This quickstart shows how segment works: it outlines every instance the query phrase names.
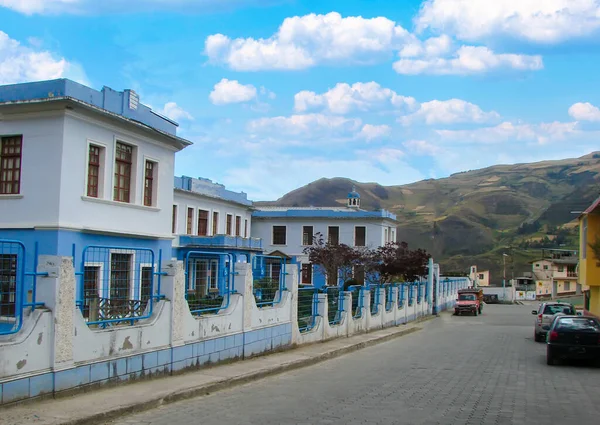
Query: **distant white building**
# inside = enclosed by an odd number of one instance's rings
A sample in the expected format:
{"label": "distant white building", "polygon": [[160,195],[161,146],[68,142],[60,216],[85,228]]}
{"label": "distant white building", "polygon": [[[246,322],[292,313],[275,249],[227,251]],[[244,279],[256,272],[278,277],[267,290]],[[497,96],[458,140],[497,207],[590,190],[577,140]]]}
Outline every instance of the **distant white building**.
{"label": "distant white building", "polygon": [[[365,247],[376,248],[390,242],[396,242],[397,223],[395,215],[385,210],[375,211],[365,211],[360,208],[360,195],[354,190],[348,194],[347,207],[257,207],[252,217],[252,236],[262,239],[265,253],[285,254],[290,260],[301,264],[301,283],[323,286],[326,280],[325,276],[317,272],[308,261],[308,256],[304,253],[304,249],[313,244],[313,238],[319,233],[327,240],[348,245],[354,247]],[[335,280],[329,280],[328,284],[337,284]]]}

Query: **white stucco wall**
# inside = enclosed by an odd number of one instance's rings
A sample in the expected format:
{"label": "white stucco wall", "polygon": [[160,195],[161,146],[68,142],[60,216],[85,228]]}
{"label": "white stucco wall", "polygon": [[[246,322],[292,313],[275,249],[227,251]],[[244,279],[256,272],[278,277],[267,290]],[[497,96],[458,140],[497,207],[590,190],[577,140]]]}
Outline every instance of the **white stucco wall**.
{"label": "white stucco wall", "polygon": [[57,112],[49,114],[25,116],[21,115],[17,117],[6,115],[0,122],[0,135],[23,135],[22,148],[21,186],[19,196],[7,195],[0,195],[0,214],[3,228],[32,228],[36,226],[57,226],[59,219],[59,200],[61,172],[60,173],[63,132],[63,117]]}
{"label": "white stucco wall", "polygon": [[[64,121],[64,146],[62,154],[62,170],[60,208],[60,225],[66,227],[99,229],[123,233],[171,237],[171,211],[173,199],[174,149],[123,126],[117,125],[113,122],[101,121],[96,117],[68,113]],[[131,203],[113,202],[114,172],[114,152],[117,140],[135,146],[132,182]],[[86,197],[86,186],[88,151],[89,142],[104,147],[104,173],[102,177],[104,189],[97,199]],[[158,170],[153,183],[157,184],[155,206],[147,207],[143,205],[143,181],[145,159],[158,163]]]}
{"label": "white stucco wall", "polygon": [[[173,204],[177,206],[176,235],[187,235],[187,208],[194,208],[194,213],[192,235],[198,235],[198,210],[202,210],[209,211],[208,224],[208,235],[213,236],[213,212],[219,213],[217,234],[226,234],[226,220],[228,214],[232,215],[232,236],[235,236],[235,217],[240,215],[241,219],[240,229],[241,237],[250,237],[251,233],[251,212],[249,207],[232,203],[233,202],[222,201],[197,194],[174,191],[174,197]],[[244,223],[246,219],[248,223],[248,231],[246,236],[244,233]],[[168,222],[171,223],[170,217]]]}

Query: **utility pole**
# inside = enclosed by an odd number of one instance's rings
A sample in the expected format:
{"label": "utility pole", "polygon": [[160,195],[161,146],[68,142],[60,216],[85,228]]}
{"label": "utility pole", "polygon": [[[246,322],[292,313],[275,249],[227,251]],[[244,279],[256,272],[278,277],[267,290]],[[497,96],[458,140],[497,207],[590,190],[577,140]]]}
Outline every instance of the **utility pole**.
{"label": "utility pole", "polygon": [[503,253],[503,301],[506,301],[506,267],[505,260],[508,255],[505,253]]}

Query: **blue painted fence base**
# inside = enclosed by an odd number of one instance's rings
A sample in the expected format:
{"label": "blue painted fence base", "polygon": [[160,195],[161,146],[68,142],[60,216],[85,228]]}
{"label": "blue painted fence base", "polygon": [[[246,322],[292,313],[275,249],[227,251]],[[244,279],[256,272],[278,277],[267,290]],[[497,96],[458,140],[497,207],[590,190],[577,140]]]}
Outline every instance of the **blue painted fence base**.
{"label": "blue painted fence base", "polygon": [[42,397],[63,396],[88,390],[93,387],[101,387],[170,375],[222,362],[246,358],[291,347],[292,337],[292,323],[286,323],[281,325],[268,327],[218,338],[188,344],[105,361],[83,364],[65,370],[43,373],[0,382],[0,398],[3,405],[20,401],[38,399]]}

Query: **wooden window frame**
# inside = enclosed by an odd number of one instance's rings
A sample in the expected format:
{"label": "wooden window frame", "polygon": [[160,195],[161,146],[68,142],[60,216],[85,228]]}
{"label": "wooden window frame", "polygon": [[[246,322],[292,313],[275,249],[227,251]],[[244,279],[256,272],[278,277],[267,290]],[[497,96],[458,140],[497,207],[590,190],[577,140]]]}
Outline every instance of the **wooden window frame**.
{"label": "wooden window frame", "polygon": [[[4,136],[0,138],[0,195],[19,195],[21,191],[22,161],[23,145],[23,135],[13,135],[11,136]],[[12,146],[13,149],[18,146],[18,152],[9,152]],[[7,177],[10,172],[12,178],[8,179]],[[18,142],[14,144],[10,144],[11,141]]]}
{"label": "wooden window frame", "polygon": [[[328,226],[327,242],[331,244],[338,245],[339,245],[340,241],[340,227],[338,226]],[[331,233],[331,229],[337,229],[337,239],[334,244],[334,242],[332,242]]]}
{"label": "wooden window frame", "polygon": [[[135,146],[117,140],[115,147],[114,174],[113,197],[114,201],[126,203],[131,203],[132,197],[132,180],[134,172],[134,154]],[[123,180],[123,185],[121,185],[121,177]],[[122,165],[123,170],[120,169]]]}
{"label": "wooden window frame", "polygon": [[[285,225],[273,225],[271,235],[272,233],[272,245],[286,246],[287,244],[287,226]],[[283,227],[283,243],[277,243],[276,240],[276,230],[277,228],[280,232]],[[282,234],[278,234],[279,237]]]}
{"label": "wooden window frame", "polygon": [[[312,226],[302,226],[302,246],[311,246],[313,245],[314,237],[314,226],[310,225]],[[304,237],[308,235],[306,231],[307,228],[310,228],[310,238]]]}
{"label": "wooden window frame", "polygon": [[151,207],[156,205],[155,186],[155,179],[158,163],[155,161],[145,160],[144,167],[144,195],[143,200],[145,206]]}
{"label": "wooden window frame", "polygon": [[[367,243],[367,227],[365,226],[355,226],[354,229],[354,246],[361,247],[365,247]],[[364,231],[362,238],[363,238],[362,243],[363,244],[358,244],[358,229],[363,229]]]}
{"label": "wooden window frame", "polygon": [[313,283],[313,267],[312,263],[304,263],[302,264],[301,273],[301,283],[303,284],[307,284],[312,285]]}
{"label": "wooden window frame", "polygon": [[187,207],[186,214],[186,235],[193,235],[194,233],[194,208],[192,207]]}
{"label": "wooden window frame", "polygon": [[233,215],[231,214],[227,214],[226,217],[226,235],[228,236],[232,236],[233,234]]}
{"label": "wooden window frame", "polygon": [[94,144],[89,143],[88,148],[87,181],[86,196],[96,198],[100,197],[101,162],[103,147],[95,144]]}
{"label": "wooden window frame", "polygon": [[[197,235],[200,236],[208,236],[209,226],[209,212],[208,210],[198,209],[197,226],[198,224],[197,231]],[[203,213],[205,214],[203,217]]]}
{"label": "wooden window frame", "polygon": [[214,236],[218,234],[219,226],[219,212],[217,211],[213,211],[212,216],[212,235]]}
{"label": "wooden window frame", "polygon": [[240,237],[241,235],[241,216],[237,216],[236,214],[235,221],[235,236]]}
{"label": "wooden window frame", "polygon": [[178,221],[177,223],[178,213],[178,206],[177,204],[173,204],[172,215],[172,232],[173,234],[177,234],[177,227]]}

